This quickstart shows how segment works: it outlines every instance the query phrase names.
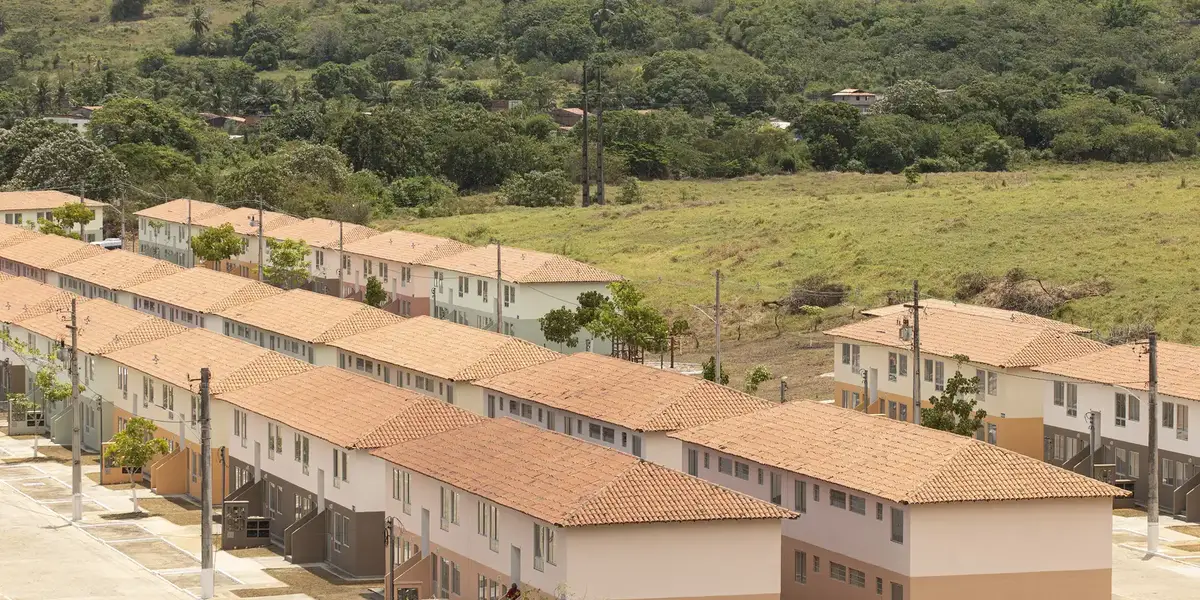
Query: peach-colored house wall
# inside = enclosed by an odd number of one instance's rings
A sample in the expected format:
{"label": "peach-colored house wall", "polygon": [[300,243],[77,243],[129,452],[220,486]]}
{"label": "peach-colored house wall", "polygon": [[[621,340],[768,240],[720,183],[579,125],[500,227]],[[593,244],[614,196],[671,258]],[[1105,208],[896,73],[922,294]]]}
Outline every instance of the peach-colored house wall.
{"label": "peach-colored house wall", "polygon": [[[1092,499],[1034,500],[1015,502],[988,502],[918,505],[909,507],[911,556],[911,578],[923,577],[1055,571],[1111,570],[1111,498]],[[971,531],[971,552],[961,552],[963,531]]]}
{"label": "peach-colored house wall", "polygon": [[780,520],[739,520],[690,523],[666,523],[629,526],[587,527],[571,529],[569,544],[573,559],[568,565],[569,593],[583,597],[616,600],[635,598],[768,597],[778,598],[780,590],[781,546]]}

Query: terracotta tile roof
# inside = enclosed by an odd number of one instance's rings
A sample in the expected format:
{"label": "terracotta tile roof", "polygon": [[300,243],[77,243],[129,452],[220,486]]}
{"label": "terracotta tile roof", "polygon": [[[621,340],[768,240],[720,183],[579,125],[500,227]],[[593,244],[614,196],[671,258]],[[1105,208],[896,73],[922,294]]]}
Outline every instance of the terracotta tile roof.
{"label": "terracotta tile roof", "polygon": [[553,360],[562,355],[527,341],[427,316],[419,316],[394,324],[330,342],[330,345],[358,355],[453,381],[473,381]]}
{"label": "terracotta tile roof", "polygon": [[203,313],[219,313],[233,307],[282,293],[281,289],[256,281],[203,267],[196,267],[127,288],[130,293],[152,300]]}
{"label": "terracotta tile roof", "polygon": [[[593,266],[559,255],[509,247],[501,247],[501,267],[503,280],[519,283],[594,282],[603,283],[621,280],[620,276]],[[483,277],[496,277],[496,246],[486,246],[454,254],[424,263],[434,268],[455,271]]]}
{"label": "terracotta tile roof", "polygon": [[[1014,322],[1041,326],[1069,333],[1089,333],[1090,329],[1072,324],[1021,312],[964,303],[929,298],[920,300],[921,306],[927,310],[943,310],[1007,320]],[[863,315],[880,317],[911,314],[911,303],[880,307],[861,311]]]}
{"label": "terracotta tile roof", "polygon": [[587,352],[580,352],[551,361],[509,372],[478,382],[480,386],[511,396],[540,403],[639,431],[670,431],[682,429],[771,407],[773,403],[703,379]]}
{"label": "terracotta tile roof", "polygon": [[346,252],[381,260],[411,264],[421,264],[475,248],[472,246],[455,240],[400,230],[392,230],[343,246]]}
{"label": "terracotta tile roof", "polygon": [[[77,302],[76,315],[78,326],[77,342],[80,351],[94,355],[104,354],[183,332],[186,328],[154,316],[136,311],[102,299],[82,299]],[[56,311],[19,322],[18,326],[51,339],[70,340],[69,313]]]}
{"label": "terracotta tile roof", "polygon": [[[196,219],[193,213],[193,224],[204,227],[218,227],[227,223],[233,226],[235,232],[244,235],[253,235],[257,236],[258,230],[257,222],[258,212],[257,208],[242,207],[214,213],[201,219]],[[269,237],[275,230],[291,224],[300,222],[300,219],[282,213],[263,211],[263,227],[264,235]]]}
{"label": "terracotta tile roof", "polygon": [[[310,246],[331,249],[337,249],[339,241],[339,225],[337,221],[318,218],[311,218],[278,228],[270,236],[276,239],[291,239],[302,240]],[[343,246],[378,234],[379,232],[366,226],[350,223],[342,223],[342,242]]]}
{"label": "terracotta tile roof", "polygon": [[[1073,334],[1046,327],[954,311],[930,310],[922,313],[920,321],[921,352],[948,358],[957,355],[965,355],[973,362],[1002,367],[1025,367],[1053,362],[1103,350],[1108,347],[1099,342]],[[910,343],[899,337],[899,315],[867,319],[825,331],[826,335],[904,349],[910,348]]]}
{"label": "terracotta tile roof", "polygon": [[814,402],[796,401],[773,408],[667,435],[763,464],[902,503],[917,504],[953,502],[1124,496],[1122,490],[1021,454],[963,436]]}
{"label": "terracotta tile roof", "polygon": [[[9,191],[0,193],[0,211],[20,211],[54,209],[65,204],[79,202],[79,196],[56,191]],[[98,207],[107,206],[106,204],[92,199],[84,198],[84,205],[90,207]]]}
{"label": "terracotta tile roof", "polygon": [[797,515],[774,505],[618,451],[501,417],[371,452],[388,461],[554,525],[566,527],[663,522],[793,518]]}
{"label": "terracotta tile roof", "polygon": [[[188,213],[188,199],[176,199],[133,213],[137,216],[164,222],[186,224]],[[217,204],[195,200],[191,200],[191,215],[193,224],[202,219],[229,211],[229,208]]]}
{"label": "terracotta tile roof", "polygon": [[376,448],[409,441],[483,421],[482,417],[430,397],[332,367],[322,367],[221,394],[220,399],[345,448]]}
{"label": "terracotta tile roof", "polygon": [[221,317],[306,342],[325,343],[366,331],[377,329],[401,322],[403,318],[386,311],[358,302],[304,290],[297,289],[288,291],[230,308],[221,313]]}
{"label": "terracotta tile roof", "polygon": [[18,227],[7,225],[0,225],[0,249],[19,244],[35,239],[40,238],[41,234],[34,232],[23,227]]}
{"label": "terracotta tile roof", "polygon": [[310,365],[275,352],[200,328],[194,328],[169,336],[104,354],[109,359],[174,385],[198,391],[198,378],[202,367],[210,368],[212,378],[210,390],[214,394],[227,392],[310,370]]}
{"label": "terracotta tile roof", "polygon": [[41,235],[36,238],[0,249],[0,258],[45,270],[55,268],[108,252],[103,248],[74,239],[55,235]]}
{"label": "terracotta tile roof", "polygon": [[77,297],[75,294],[22,277],[8,277],[0,280],[0,322],[13,323],[69,307],[71,298]]}
{"label": "terracotta tile roof", "polygon": [[56,272],[82,281],[114,290],[124,290],[139,284],[180,272],[182,268],[169,262],[122,250],[114,250],[56,268]]}
{"label": "terracotta tile roof", "polygon": [[[1059,362],[1040,365],[1032,370],[1076,379],[1120,386],[1135,390],[1148,391],[1148,345],[1144,341],[1109,348],[1105,350]],[[1158,341],[1158,392],[1175,397],[1200,401],[1200,347],[1189,345]]]}

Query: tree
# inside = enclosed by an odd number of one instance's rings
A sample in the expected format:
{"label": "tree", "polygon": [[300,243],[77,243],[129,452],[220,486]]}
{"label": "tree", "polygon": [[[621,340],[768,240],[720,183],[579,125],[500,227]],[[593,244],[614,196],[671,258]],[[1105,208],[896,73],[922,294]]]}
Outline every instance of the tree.
{"label": "tree", "polygon": [[197,157],[200,149],[201,122],[197,118],[187,116],[177,109],[144,98],[122,98],[107,102],[103,107],[93,113],[89,126],[90,138],[107,147],[129,143],[148,143],[169,147]]}
{"label": "tree", "polygon": [[20,29],[9,34],[4,38],[3,45],[8,48],[17,53],[21,68],[25,68],[27,60],[40,52],[42,48],[41,41],[41,37],[39,31],[35,29]]}
{"label": "tree", "polygon": [[231,224],[225,223],[218,227],[205,228],[202,232],[192,237],[190,242],[192,250],[197,258],[207,262],[219,263],[220,261],[227,260],[242,253],[245,247],[243,240],[235,231]]}
{"label": "tree", "polygon": [[602,304],[596,317],[584,326],[595,337],[613,340],[615,350],[623,359],[634,361],[639,360],[644,352],[659,353],[667,350],[668,328],[666,320],[660,312],[643,304],[644,294],[635,288],[631,282],[617,281],[608,285],[612,301]]}
{"label": "tree", "polygon": [[[715,381],[715,357],[710,356],[709,358],[702,363],[702,377],[707,380],[711,381]],[[721,372],[721,379],[720,383],[723,385],[727,385],[729,381],[729,377],[724,365],[722,365]]]}
{"label": "tree", "polygon": [[759,365],[752,368],[747,374],[745,378],[745,391],[750,394],[757,392],[760,384],[772,378],[771,372],[764,365]]}
{"label": "tree", "polygon": [[387,295],[380,280],[373,275],[368,277],[366,288],[364,295],[364,302],[368,305],[376,308],[380,308],[387,302]]}
{"label": "tree", "polygon": [[680,339],[686,335],[694,335],[686,318],[679,317],[672,321],[670,326],[669,335],[670,367],[675,368],[675,352],[679,345]]}
{"label": "tree", "polygon": [[551,310],[539,319],[540,327],[543,334],[547,341],[559,344],[560,350],[564,344],[569,348],[576,348],[579,342],[577,335],[581,327],[576,318],[576,313],[567,308],[562,307]]}
{"label": "tree", "polygon": [[244,161],[223,174],[217,186],[217,197],[223,204],[232,205],[257,207],[260,200],[268,206],[278,206],[284,198],[284,190],[286,183],[284,170],[273,161],[262,159],[259,160]]}
{"label": "tree", "polygon": [[280,56],[279,48],[273,43],[266,41],[257,41],[249,48],[243,57],[243,61],[252,66],[259,71],[274,70],[278,68]]}
{"label": "tree", "polygon": [[156,430],[155,424],[149,419],[135,416],[129,419],[124,429],[115,434],[104,450],[104,459],[120,467],[129,475],[134,513],[140,512],[138,505],[134,476],[143,471],[155,457],[169,452],[169,446],[166,440],[153,437]]}
{"label": "tree", "polygon": [[981,383],[978,377],[967,378],[958,371],[948,380],[941,395],[929,397],[929,406],[922,409],[921,419],[924,426],[969,437],[975,435],[986,417],[986,411],[974,410],[977,403],[974,399],[980,390]]}
{"label": "tree", "polygon": [[269,80],[259,79],[243,99],[246,108],[261,113],[268,114],[272,112],[272,107],[285,101],[285,97],[282,88],[277,82]]}
{"label": "tree", "polygon": [[100,200],[107,200],[120,196],[128,185],[129,179],[127,169],[110,151],[97,145],[73,132],[64,132],[39,146],[23,160],[9,184],[10,189],[57,189],[80,190],[80,184],[88,197]]}
{"label": "tree", "polygon": [[308,280],[310,273],[310,263],[308,259],[309,249],[306,243],[301,240],[284,239],[280,240],[271,239],[266,241],[269,251],[269,258],[264,268],[264,277],[267,282],[284,289],[292,289],[300,287]]}
{"label": "tree", "polygon": [[197,6],[192,7],[186,18],[188,27],[192,32],[195,38],[201,38],[210,30],[211,24],[211,17],[206,9],[202,6]]}
{"label": "tree", "polygon": [[871,108],[872,112],[878,114],[903,114],[922,121],[932,120],[940,117],[944,111],[944,107],[935,86],[922,80],[903,80],[886,89],[883,95]]}
{"label": "tree", "polygon": [[535,170],[527,173],[520,173],[510,176],[501,187],[500,195],[506,204],[530,207],[569,206],[574,204],[574,186],[567,178],[564,172],[560,170],[545,172]]}
{"label": "tree", "polygon": [[145,6],[150,0],[113,0],[110,10],[110,16],[113,22],[140,19],[143,15]]}
{"label": "tree", "polygon": [[81,239],[80,234],[74,231],[80,226],[91,222],[95,217],[93,210],[82,203],[72,202],[56,208],[50,213],[49,218],[38,219],[39,231],[44,234]]}
{"label": "tree", "polygon": [[0,135],[0,184],[7,182],[13,175],[27,156],[33,153],[35,148],[69,130],[64,126],[50,121],[38,119],[26,119],[18,122],[3,135]]}
{"label": "tree", "polygon": [[1003,140],[996,139],[985,141],[976,147],[975,152],[977,160],[981,163],[986,171],[1006,171],[1012,154],[1011,148]]}
{"label": "tree", "polygon": [[600,292],[594,290],[581,293],[577,298],[576,320],[580,327],[587,328],[590,324],[599,319],[601,313],[605,307],[611,305],[611,299]]}

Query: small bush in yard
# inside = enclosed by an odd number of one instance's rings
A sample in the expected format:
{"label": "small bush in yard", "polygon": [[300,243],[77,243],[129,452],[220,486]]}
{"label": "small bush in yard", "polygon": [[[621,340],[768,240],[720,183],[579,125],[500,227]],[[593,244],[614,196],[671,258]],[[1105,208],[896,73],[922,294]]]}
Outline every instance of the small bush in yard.
{"label": "small bush in yard", "polygon": [[569,206],[574,203],[574,187],[562,170],[544,172],[535,170],[524,174],[513,175],[501,186],[500,195],[506,204],[530,207]]}

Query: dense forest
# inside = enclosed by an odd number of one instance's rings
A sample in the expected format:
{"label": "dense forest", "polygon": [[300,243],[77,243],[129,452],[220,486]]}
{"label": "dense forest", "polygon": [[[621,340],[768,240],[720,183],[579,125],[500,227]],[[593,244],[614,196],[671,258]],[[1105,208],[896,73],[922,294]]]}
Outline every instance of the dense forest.
{"label": "dense forest", "polygon": [[[593,114],[603,105],[604,175],[609,183],[652,178],[718,178],[818,169],[868,172],[1002,170],[1028,160],[1150,162],[1194,155],[1200,126],[1200,0],[253,0],[221,2],[190,0],[0,0],[0,186],[82,190],[101,199],[124,197],[132,208],[183,195],[233,204],[263,203],[279,211],[365,221],[404,210],[423,217],[483,210],[488,201],[470,193],[495,190],[503,202],[534,206],[578,201],[583,127],[562,128],[547,115],[552,107],[581,107],[586,99]],[[83,135],[35,117],[63,114],[75,106],[101,106]],[[830,101],[830,93],[851,86],[882,95],[867,115]],[[201,113],[267,117],[230,132],[204,124]],[[638,201],[634,183],[610,190],[612,201]],[[598,118],[587,127],[597,160]],[[496,100],[514,101],[512,110],[491,110]]]}

